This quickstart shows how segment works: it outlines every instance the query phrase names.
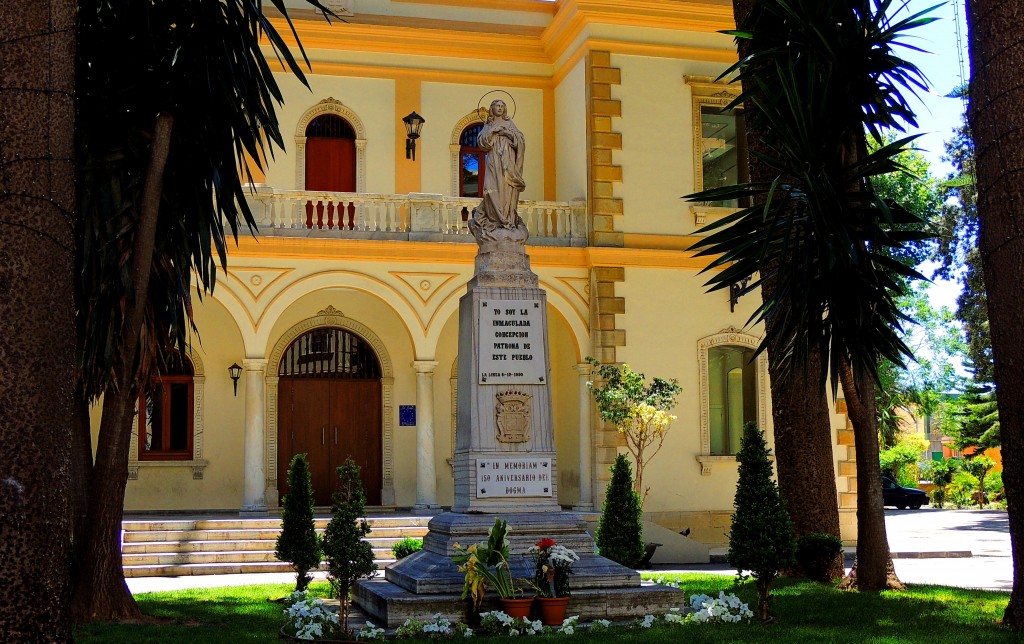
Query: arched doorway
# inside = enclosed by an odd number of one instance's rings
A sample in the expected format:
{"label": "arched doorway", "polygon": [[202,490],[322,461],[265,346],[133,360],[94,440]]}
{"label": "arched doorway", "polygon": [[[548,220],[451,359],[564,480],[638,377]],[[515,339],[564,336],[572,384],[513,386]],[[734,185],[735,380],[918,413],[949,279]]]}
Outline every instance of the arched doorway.
{"label": "arched doorway", "polygon": [[278,473],[277,477],[279,498],[287,492],[287,470],[292,457],[300,452],[308,455],[313,483],[315,503],[322,506],[330,505],[331,496],[337,488],[336,467],[351,456],[361,468],[362,480],[369,505],[380,505],[382,484],[382,387],[380,362],[370,343],[350,330],[334,327],[318,327],[310,330],[295,338],[283,353],[278,365]]}

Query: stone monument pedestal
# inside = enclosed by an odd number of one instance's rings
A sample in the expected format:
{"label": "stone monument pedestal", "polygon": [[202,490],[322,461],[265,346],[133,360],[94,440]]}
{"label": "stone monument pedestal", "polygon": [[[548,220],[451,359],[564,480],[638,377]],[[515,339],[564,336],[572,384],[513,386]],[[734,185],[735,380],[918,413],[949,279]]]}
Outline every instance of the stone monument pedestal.
{"label": "stone monument pedestal", "polygon": [[[525,253],[528,228],[516,211],[522,181],[524,138],[506,113],[504,101],[495,100],[477,140],[487,152],[482,201],[468,225],[478,244],[474,276],[460,302],[456,444],[454,465],[455,499],[452,510],[431,519],[423,549],[386,569],[384,578],[356,583],[353,600],[377,622],[395,628],[409,618],[424,619],[438,613],[452,620],[463,620],[466,603],[460,599],[464,577],[452,562],[456,543],[464,547],[484,541],[497,516],[509,522],[510,566],[513,579],[533,579],[535,563],[527,550],[545,536],[575,551],[580,559],[573,565],[567,614],[585,619],[623,619],[662,613],[686,603],[680,590],[641,582],[637,572],[594,554],[594,543],[578,514],[562,512],[558,502],[556,452],[553,430],[546,297]],[[495,599],[485,609],[498,608]]]}

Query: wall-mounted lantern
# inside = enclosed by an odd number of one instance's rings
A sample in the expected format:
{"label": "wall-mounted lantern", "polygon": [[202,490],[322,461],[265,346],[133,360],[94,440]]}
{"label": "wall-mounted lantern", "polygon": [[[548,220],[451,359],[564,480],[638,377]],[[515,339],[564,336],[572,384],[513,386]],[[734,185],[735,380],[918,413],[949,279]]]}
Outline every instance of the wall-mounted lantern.
{"label": "wall-mounted lantern", "polygon": [[415,141],[419,138],[422,126],[425,120],[414,111],[402,119],[405,125],[407,134],[406,149],[406,158],[415,160],[416,145]]}
{"label": "wall-mounted lantern", "polygon": [[234,395],[237,396],[237,389],[238,381],[242,372],[242,367],[235,362],[228,368],[230,377],[232,379],[234,388]]}

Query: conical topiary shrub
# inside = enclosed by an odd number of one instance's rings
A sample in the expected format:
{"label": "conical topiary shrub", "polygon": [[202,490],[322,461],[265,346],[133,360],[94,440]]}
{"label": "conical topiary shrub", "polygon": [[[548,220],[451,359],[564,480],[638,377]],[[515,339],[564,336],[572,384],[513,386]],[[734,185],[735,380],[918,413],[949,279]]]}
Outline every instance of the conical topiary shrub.
{"label": "conical topiary shrub", "polygon": [[348,636],[348,622],[351,590],[358,580],[373,577],[377,569],[371,545],[363,539],[370,533],[370,527],[363,517],[365,506],[365,495],[360,475],[360,468],[351,457],[336,469],[340,480],[340,489],[333,494],[332,518],[327,527],[323,541],[323,548],[328,566],[328,578],[335,596],[339,601],[339,620],[343,635]]}
{"label": "conical topiary shrub", "polygon": [[276,544],[276,555],[279,560],[290,562],[296,573],[296,591],[302,591],[307,587],[312,578],[309,571],[318,569],[322,559],[321,541],[315,531],[313,490],[308,462],[305,454],[297,454],[292,459],[288,473],[288,493],[282,498],[282,528]]}
{"label": "conical topiary shrub", "polygon": [[736,455],[739,463],[739,475],[734,504],[735,509],[730,528],[728,561],[743,578],[745,570],[755,579],[758,597],[758,617],[765,622],[771,621],[770,596],[772,583],[779,573],[795,563],[795,546],[791,521],[772,476],[772,466],[763,432],[752,421],[744,426],[740,452]]}
{"label": "conical topiary shrub", "polygon": [[596,535],[596,542],[601,556],[629,567],[634,567],[640,563],[644,556],[645,546],[643,539],[642,512],[639,496],[634,489],[630,463],[624,455],[619,453],[611,469],[612,476],[606,491],[606,496]]}

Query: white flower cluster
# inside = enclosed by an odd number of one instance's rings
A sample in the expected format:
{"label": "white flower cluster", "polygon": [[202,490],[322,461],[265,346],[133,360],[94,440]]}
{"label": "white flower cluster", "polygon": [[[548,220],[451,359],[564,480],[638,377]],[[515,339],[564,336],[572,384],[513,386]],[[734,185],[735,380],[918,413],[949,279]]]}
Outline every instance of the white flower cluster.
{"label": "white flower cluster", "polygon": [[548,550],[548,559],[555,565],[569,567],[575,562],[579,560],[578,555],[572,550],[560,545],[553,545]]}
{"label": "white flower cluster", "polygon": [[681,624],[684,620],[684,615],[679,608],[672,608],[669,612],[665,614],[663,618],[666,624]]}
{"label": "white flower cluster", "polygon": [[666,586],[672,588],[679,589],[680,587],[679,583],[674,578],[668,577],[663,577],[659,576],[657,577],[653,577],[650,579],[653,583]]}
{"label": "white flower cluster", "polygon": [[590,632],[595,633],[599,633],[607,631],[611,625],[611,621],[604,619],[597,619],[592,622],[590,626]]}
{"label": "white flower cluster", "polygon": [[638,619],[635,623],[636,626],[640,628],[647,629],[651,628],[656,622],[656,616],[648,614],[643,617],[642,619]]}
{"label": "white flower cluster", "polygon": [[338,629],[339,618],[337,613],[327,609],[322,600],[310,596],[307,591],[293,592],[286,600],[287,608],[283,611],[294,631],[296,639],[311,640],[324,638],[334,633]]}
{"label": "white flower cluster", "polygon": [[397,639],[403,639],[423,637],[429,639],[450,639],[457,635],[464,637],[473,637],[473,630],[461,623],[452,624],[447,618],[438,613],[433,616],[430,621],[422,622],[412,619],[408,619],[395,632]]}
{"label": "white flower cluster", "polygon": [[572,616],[564,619],[561,626],[557,631],[557,633],[567,635],[573,635],[578,627],[579,616]]}
{"label": "white flower cluster", "polygon": [[524,635],[528,636],[544,634],[544,626],[540,620],[532,621],[525,617],[520,620],[514,618],[501,611],[481,612],[481,626],[485,634],[515,636]]}
{"label": "white flower cluster", "polygon": [[385,641],[385,630],[377,626],[368,620],[357,633],[357,640],[364,641]]}
{"label": "white flower cluster", "polygon": [[700,623],[737,623],[752,618],[753,614],[748,605],[732,594],[727,595],[723,590],[716,599],[707,595],[699,594],[691,596],[690,601],[693,611],[686,619]]}

